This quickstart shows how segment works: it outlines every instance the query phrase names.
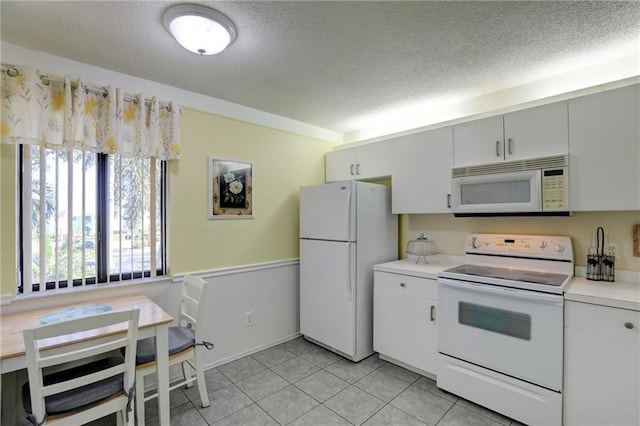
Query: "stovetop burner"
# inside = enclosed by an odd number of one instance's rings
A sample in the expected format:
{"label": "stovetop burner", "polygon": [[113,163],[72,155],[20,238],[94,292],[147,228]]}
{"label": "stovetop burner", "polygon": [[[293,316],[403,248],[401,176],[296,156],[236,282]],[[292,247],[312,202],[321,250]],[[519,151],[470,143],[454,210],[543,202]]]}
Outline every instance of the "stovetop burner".
{"label": "stovetop burner", "polygon": [[574,274],[574,263],[571,237],[561,236],[488,234],[468,234],[465,243],[465,264],[440,272],[439,277],[475,284],[488,285],[554,294],[562,294]]}
{"label": "stovetop burner", "polygon": [[467,264],[449,269],[446,272],[457,274],[461,274],[507,280],[532,283],[553,286],[561,286],[567,280],[568,275],[543,272],[527,270],[512,269]]}

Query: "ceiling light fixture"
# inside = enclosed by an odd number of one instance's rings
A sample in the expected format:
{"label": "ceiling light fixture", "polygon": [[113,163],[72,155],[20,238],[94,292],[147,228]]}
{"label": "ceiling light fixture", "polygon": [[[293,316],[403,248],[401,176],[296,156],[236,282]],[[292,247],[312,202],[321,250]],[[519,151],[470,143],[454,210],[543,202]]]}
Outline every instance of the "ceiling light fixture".
{"label": "ceiling light fixture", "polygon": [[190,4],[179,4],[171,7],[165,11],[163,18],[164,26],[185,49],[201,55],[213,55],[221,52],[236,39],[236,29],[232,21],[220,12],[202,5]]}

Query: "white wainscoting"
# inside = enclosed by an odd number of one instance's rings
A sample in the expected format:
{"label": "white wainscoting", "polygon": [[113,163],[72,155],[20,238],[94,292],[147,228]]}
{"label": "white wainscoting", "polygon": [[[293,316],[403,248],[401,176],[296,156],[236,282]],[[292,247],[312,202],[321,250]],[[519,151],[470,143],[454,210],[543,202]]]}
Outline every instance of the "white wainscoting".
{"label": "white wainscoting", "polygon": [[[209,283],[216,286],[215,291],[209,293],[209,300],[205,301],[208,307],[205,319],[205,339],[214,343],[214,349],[205,353],[205,368],[208,369],[234,360],[299,336],[299,259],[289,260],[206,271],[191,272],[190,274],[202,277]],[[253,312],[253,326],[246,327],[246,312]],[[179,282],[183,275],[175,275],[174,280]]]}
{"label": "white wainscoting", "polygon": [[[205,358],[205,369],[212,368],[299,336],[299,259],[290,259],[279,261],[192,272],[145,281],[94,286],[90,288],[49,291],[45,293],[11,298],[2,307],[3,314],[58,306],[72,302],[87,303],[101,298],[131,294],[144,293],[177,319],[180,306],[180,289],[178,285],[185,274],[198,275],[217,287],[210,294],[210,300],[203,301],[208,307],[206,319],[206,340],[213,342],[215,346],[213,350],[207,352]],[[246,312],[253,312],[254,325],[246,327]]]}
{"label": "white wainscoting", "polygon": [[[213,368],[286,341],[299,336],[299,259],[280,261],[211,270],[191,272],[187,274],[199,276],[217,287],[214,292],[209,292],[210,298],[204,302],[208,307],[205,322],[206,326],[205,339],[214,343],[214,349],[205,353],[205,369]],[[93,300],[108,297],[144,293],[176,319],[180,306],[180,281],[185,274],[145,281],[99,286],[85,289],[57,290],[42,294],[11,298],[2,306],[2,314],[53,307],[72,302],[89,304]],[[3,396],[10,392],[18,392],[18,387],[27,380],[25,370],[7,374],[15,375],[9,380],[0,381]],[[245,327],[245,312],[253,311],[254,325]],[[145,383],[147,389],[156,386],[151,376]],[[171,370],[172,380],[177,378],[178,370]],[[3,411],[8,406],[3,402]]]}

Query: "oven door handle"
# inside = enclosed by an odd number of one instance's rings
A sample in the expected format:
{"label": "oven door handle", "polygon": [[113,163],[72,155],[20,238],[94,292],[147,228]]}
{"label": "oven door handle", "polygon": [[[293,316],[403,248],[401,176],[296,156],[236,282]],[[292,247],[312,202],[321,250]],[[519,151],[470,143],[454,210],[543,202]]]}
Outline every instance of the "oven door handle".
{"label": "oven door handle", "polygon": [[484,294],[489,294],[523,300],[563,306],[563,296],[561,295],[544,293],[518,289],[501,287],[469,282],[462,282],[445,278],[438,278],[438,282],[441,286],[446,287],[455,288],[464,291],[471,291]]}

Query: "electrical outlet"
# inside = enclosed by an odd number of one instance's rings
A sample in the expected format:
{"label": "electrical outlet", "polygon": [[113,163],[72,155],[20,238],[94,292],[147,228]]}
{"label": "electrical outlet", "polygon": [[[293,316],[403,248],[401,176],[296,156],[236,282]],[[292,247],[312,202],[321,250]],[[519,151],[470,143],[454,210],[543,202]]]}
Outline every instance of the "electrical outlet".
{"label": "electrical outlet", "polygon": [[248,311],[250,312],[245,312],[245,327],[250,327],[254,325],[254,311]]}
{"label": "electrical outlet", "polygon": [[612,256],[613,256],[617,259],[619,256],[619,251],[618,244],[616,243],[610,243],[607,245],[606,254]]}

